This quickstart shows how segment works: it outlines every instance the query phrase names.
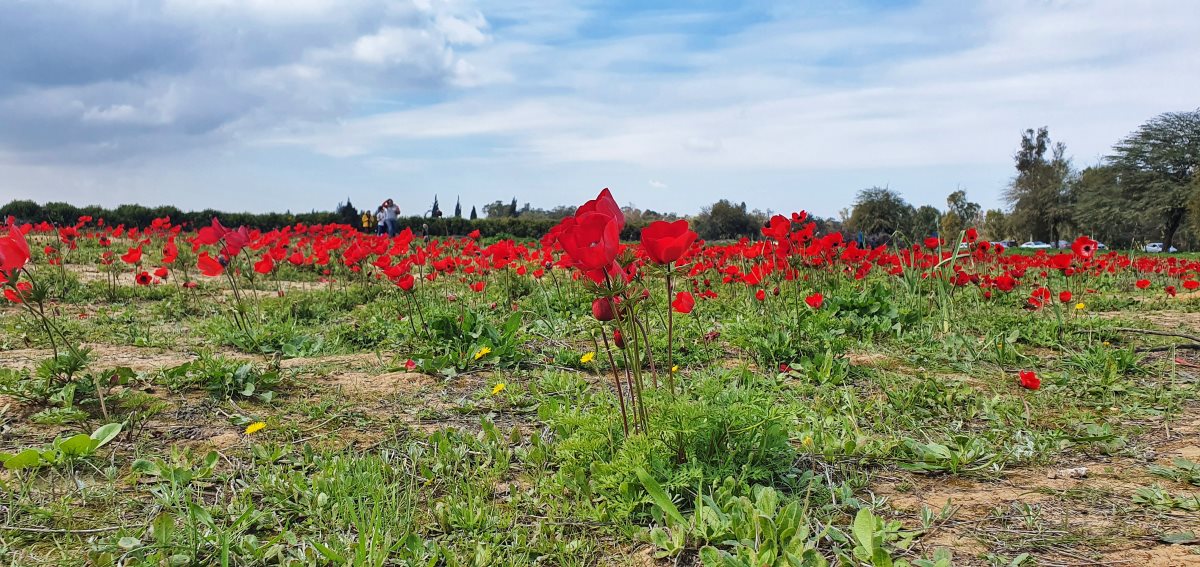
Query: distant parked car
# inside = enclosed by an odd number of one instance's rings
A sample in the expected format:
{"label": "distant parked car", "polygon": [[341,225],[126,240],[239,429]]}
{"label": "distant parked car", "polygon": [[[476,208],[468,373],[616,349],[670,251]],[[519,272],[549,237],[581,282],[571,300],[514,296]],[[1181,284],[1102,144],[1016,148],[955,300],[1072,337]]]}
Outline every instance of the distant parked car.
{"label": "distant parked car", "polygon": [[1053,247],[1049,244],[1041,241],[1030,241],[1020,245],[1020,248],[1029,249],[1049,249]]}
{"label": "distant parked car", "polygon": [[[1163,252],[1163,243],[1159,242],[1154,243],[1149,243],[1144,247],[1144,251],[1148,253],[1159,253]],[[1169,252],[1173,253],[1179,251],[1173,246],[1169,248]]]}

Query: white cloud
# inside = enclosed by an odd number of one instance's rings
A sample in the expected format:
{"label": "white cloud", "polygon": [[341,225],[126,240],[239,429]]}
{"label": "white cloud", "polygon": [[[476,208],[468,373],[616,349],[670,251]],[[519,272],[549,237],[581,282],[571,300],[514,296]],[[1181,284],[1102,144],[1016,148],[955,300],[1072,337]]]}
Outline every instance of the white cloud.
{"label": "white cloud", "polygon": [[665,189],[669,186],[667,184],[661,181],[651,179],[648,183],[650,187],[657,189]]}
{"label": "white cloud", "polygon": [[[1011,153],[1023,128],[1045,125],[1084,163],[1090,163],[1122,135],[1159,112],[1194,108],[1200,87],[1200,37],[1190,29],[1200,18],[1200,3],[1163,0],[1079,2],[931,0],[902,8],[872,9],[854,4],[769,6],[748,18],[681,7],[627,15],[602,4],[560,0],[479,2],[334,0],[219,2],[167,0],[158,27],[116,27],[113,37],[161,27],[163,36],[131,50],[95,50],[120,54],[100,77],[72,82],[34,68],[6,73],[0,61],[0,151],[7,149],[10,162],[56,159],[97,160],[115,155],[157,160],[164,148],[182,152],[212,146],[230,156],[265,155],[310,158],[331,175],[341,167],[363,170],[357,182],[386,184],[395,173],[486,193],[498,179],[535,193],[520,198],[554,205],[564,200],[559,181],[565,177],[580,187],[603,186],[609,176],[641,189],[646,179],[670,207],[672,194],[708,200],[727,195],[738,179],[756,180],[753,206],[767,208],[797,192],[796,180],[831,179],[842,185],[806,195],[831,211],[843,205],[862,184],[925,178],[901,189],[914,201],[939,203],[955,184],[970,179],[973,197],[992,202],[1008,174]],[[42,78],[37,87],[5,90],[5,76]],[[62,63],[68,79],[84,74]]]}

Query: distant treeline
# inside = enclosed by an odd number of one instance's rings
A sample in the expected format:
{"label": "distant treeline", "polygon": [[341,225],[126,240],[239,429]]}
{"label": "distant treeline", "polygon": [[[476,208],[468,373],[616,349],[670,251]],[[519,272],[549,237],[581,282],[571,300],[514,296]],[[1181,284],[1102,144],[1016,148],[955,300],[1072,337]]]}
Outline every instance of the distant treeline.
{"label": "distant treeline", "polygon": [[[186,227],[198,227],[210,224],[213,218],[218,218],[222,224],[232,227],[243,226],[265,230],[269,230],[299,223],[308,224],[345,224],[369,232],[375,231],[375,220],[370,218],[367,228],[363,226],[361,213],[352,208],[343,207],[339,212],[277,213],[233,213],[207,209],[199,211],[184,211],[172,206],[147,207],[139,205],[121,205],[113,209],[96,206],[77,206],[67,203],[53,202],[42,205],[30,200],[14,200],[0,207],[0,218],[14,217],[21,222],[47,222],[62,226],[75,224],[82,216],[92,217],[94,223],[102,218],[107,226],[148,227],[155,219],[167,217],[172,223]],[[434,236],[466,235],[477,229],[485,237],[502,236],[533,239],[541,237],[559,221],[553,219],[509,217],[472,219],[453,217],[432,218],[422,217],[401,217],[398,224],[401,228],[408,227],[418,234],[427,233]],[[646,223],[631,222],[626,227],[622,237],[635,240]]]}

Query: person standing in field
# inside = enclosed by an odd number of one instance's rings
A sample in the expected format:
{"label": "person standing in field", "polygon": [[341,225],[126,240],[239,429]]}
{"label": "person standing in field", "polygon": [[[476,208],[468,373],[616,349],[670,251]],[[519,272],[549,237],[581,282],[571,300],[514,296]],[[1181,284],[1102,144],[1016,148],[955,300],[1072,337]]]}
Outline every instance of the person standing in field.
{"label": "person standing in field", "polygon": [[389,198],[382,204],[384,223],[389,237],[394,237],[396,234],[396,225],[400,210],[393,200]]}
{"label": "person standing in field", "polygon": [[374,216],[376,223],[376,235],[383,235],[386,229],[385,226],[383,208],[382,204],[378,206]]}

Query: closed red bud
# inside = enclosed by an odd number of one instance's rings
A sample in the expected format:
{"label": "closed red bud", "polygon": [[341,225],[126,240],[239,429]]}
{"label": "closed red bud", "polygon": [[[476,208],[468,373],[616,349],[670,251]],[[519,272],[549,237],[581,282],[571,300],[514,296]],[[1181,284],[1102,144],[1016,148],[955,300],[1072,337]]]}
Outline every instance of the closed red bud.
{"label": "closed red bud", "polygon": [[614,343],[618,348],[623,349],[625,348],[625,344],[623,336],[619,330],[614,329],[613,333],[613,337]]}
{"label": "closed red bud", "polygon": [[613,320],[615,316],[611,298],[598,298],[593,301],[592,308],[593,317],[600,322],[605,322]]}

